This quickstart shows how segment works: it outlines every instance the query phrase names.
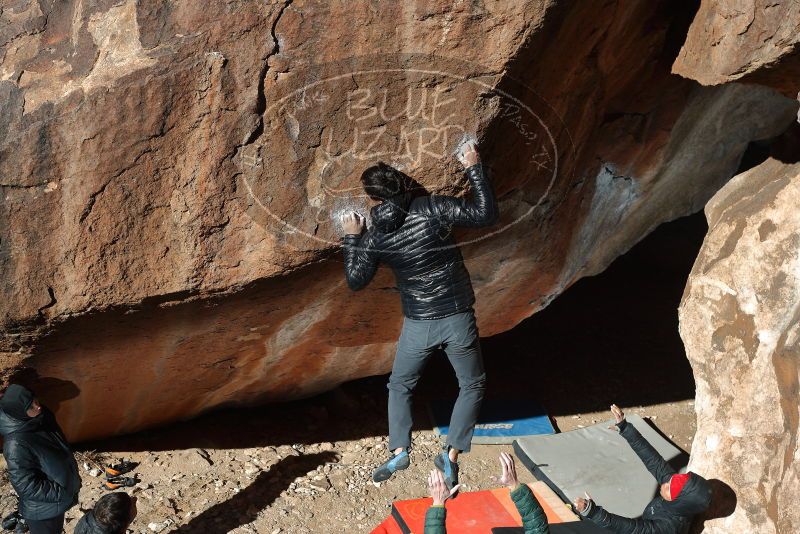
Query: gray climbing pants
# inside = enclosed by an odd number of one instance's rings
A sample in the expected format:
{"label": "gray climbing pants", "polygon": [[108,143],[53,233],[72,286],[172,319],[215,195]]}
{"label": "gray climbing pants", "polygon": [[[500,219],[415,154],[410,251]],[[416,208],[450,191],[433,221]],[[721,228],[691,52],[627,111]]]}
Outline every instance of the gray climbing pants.
{"label": "gray climbing pants", "polygon": [[388,386],[389,449],[411,448],[412,412],[412,393],[420,378],[429,357],[440,347],[444,349],[457,377],[460,391],[452,413],[446,445],[464,452],[469,452],[475,425],[483,398],[486,380],[474,312],[470,311],[435,320],[417,320],[405,318]]}

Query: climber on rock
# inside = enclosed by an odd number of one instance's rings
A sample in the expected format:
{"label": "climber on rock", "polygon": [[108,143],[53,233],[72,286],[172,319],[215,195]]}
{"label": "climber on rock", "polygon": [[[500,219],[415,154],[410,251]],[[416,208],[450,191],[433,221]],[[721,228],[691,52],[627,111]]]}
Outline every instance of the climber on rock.
{"label": "climber on rock", "polygon": [[615,418],[615,426],[647,468],[659,483],[659,494],[647,506],[640,519],[632,519],[609,513],[590,499],[577,498],[574,505],[582,516],[607,529],[616,534],[685,534],[690,527],[693,517],[707,510],[711,502],[711,487],[708,481],[695,473],[678,474],[641,435],[636,428],[625,420],[624,414],[618,406],[612,405],[611,410]]}
{"label": "climber on rock", "polygon": [[31,391],[17,384],[11,384],[0,399],[0,434],[4,437],[3,454],[7,462],[9,479],[19,498],[19,513],[28,522],[30,534],[60,534],[63,528],[65,512],[78,503],[78,493],[81,487],[80,475],[72,452],[53,414],[39,403]]}
{"label": "climber on rock", "polygon": [[458,454],[468,452],[485,389],[485,375],[473,305],[475,300],[470,278],[461,253],[452,235],[452,226],[481,227],[492,225],[498,216],[494,195],[474,143],[469,143],[459,156],[472,189],[473,200],[446,196],[420,196],[413,198],[409,188],[410,178],[383,162],[365,169],[361,177],[364,190],[374,205],[371,209],[371,227],[364,233],[365,219],[352,211],[343,217],[345,273],[349,287],[355,291],[364,288],[374,276],[379,263],[387,264],[395,274],[405,318],[388,384],[389,396],[388,409],[390,458],[373,472],[373,479],[377,482],[389,479],[393,473],[409,466],[412,428],[411,396],[429,357],[439,348],[443,348],[456,374],[460,389],[452,414],[446,445],[433,463],[443,472],[448,488],[458,485]]}

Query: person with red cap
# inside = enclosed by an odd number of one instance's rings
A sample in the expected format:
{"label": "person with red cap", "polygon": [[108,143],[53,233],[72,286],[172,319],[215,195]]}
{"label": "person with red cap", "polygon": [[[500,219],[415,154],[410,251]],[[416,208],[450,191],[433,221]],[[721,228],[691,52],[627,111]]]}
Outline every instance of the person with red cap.
{"label": "person with red cap", "polygon": [[689,529],[694,516],[707,510],[711,502],[711,487],[708,481],[696,473],[678,474],[640,434],[633,425],[628,424],[621,409],[613,404],[611,410],[615,419],[616,427],[659,484],[659,494],[647,506],[640,518],[632,519],[609,513],[590,499],[577,498],[574,505],[582,517],[586,518],[616,534],[685,534]]}

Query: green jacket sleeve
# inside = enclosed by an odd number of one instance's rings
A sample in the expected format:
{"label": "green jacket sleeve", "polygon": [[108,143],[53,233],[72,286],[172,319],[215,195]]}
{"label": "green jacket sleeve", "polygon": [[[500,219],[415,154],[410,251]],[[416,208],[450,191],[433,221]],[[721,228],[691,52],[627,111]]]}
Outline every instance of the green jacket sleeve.
{"label": "green jacket sleeve", "polygon": [[443,507],[437,507],[431,506],[426,513],[424,527],[424,534],[446,534],[445,519],[446,521],[446,509]]}
{"label": "green jacket sleeve", "polygon": [[528,486],[524,484],[521,484],[511,492],[511,498],[522,518],[523,526],[525,534],[549,534],[549,528],[545,512],[537,500]]}

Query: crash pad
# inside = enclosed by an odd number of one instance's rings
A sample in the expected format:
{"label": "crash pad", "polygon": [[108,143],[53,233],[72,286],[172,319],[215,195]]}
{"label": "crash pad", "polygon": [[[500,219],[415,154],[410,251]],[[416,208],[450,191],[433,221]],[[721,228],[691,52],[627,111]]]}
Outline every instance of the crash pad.
{"label": "crash pad", "polygon": [[391,515],[383,522],[374,529],[372,530],[370,534],[403,534],[403,532],[397,524],[393,517]]}
{"label": "crash pad", "polygon": [[[658,485],[622,436],[615,430],[608,429],[614,421],[607,421],[596,425],[550,436],[531,436],[514,441],[514,449],[521,462],[540,480],[545,482],[566,502],[570,502],[588,492],[596,502],[610,512],[626,517],[634,518],[641,516],[647,504],[656,494]],[[626,418],[655,449],[664,458],[678,471],[688,463],[688,455],[673,445],[639,416],[631,415]]]}
{"label": "crash pad", "polygon": [[[446,525],[448,532],[456,532],[460,534],[488,534],[497,526],[521,526],[521,519],[509,495],[508,488],[461,493],[457,498],[447,502],[447,514]],[[393,504],[391,518],[403,534],[422,534],[424,527],[424,517],[433,500],[429,498],[399,501]],[[529,485],[543,508],[551,524],[572,521],[578,521],[578,517],[543,483],[535,483]],[[392,530],[375,530],[376,534],[385,532],[393,534]]]}
{"label": "crash pad", "polygon": [[[545,512],[548,520],[550,524],[566,522],[578,521],[579,519],[565,503],[552,491],[548,485],[540,481],[536,481],[528,485],[533,492],[537,500]],[[490,490],[494,496],[506,509],[514,518],[518,517],[518,512],[516,506],[511,498],[510,491],[505,488]]]}
{"label": "crash pad", "polygon": [[[518,438],[532,435],[553,434],[555,430],[544,408],[534,400],[512,400],[490,399],[483,402],[473,436],[472,443],[479,444],[509,444]],[[440,435],[447,435],[449,430],[449,424],[454,404],[454,400],[431,400],[428,405],[435,432]]]}

